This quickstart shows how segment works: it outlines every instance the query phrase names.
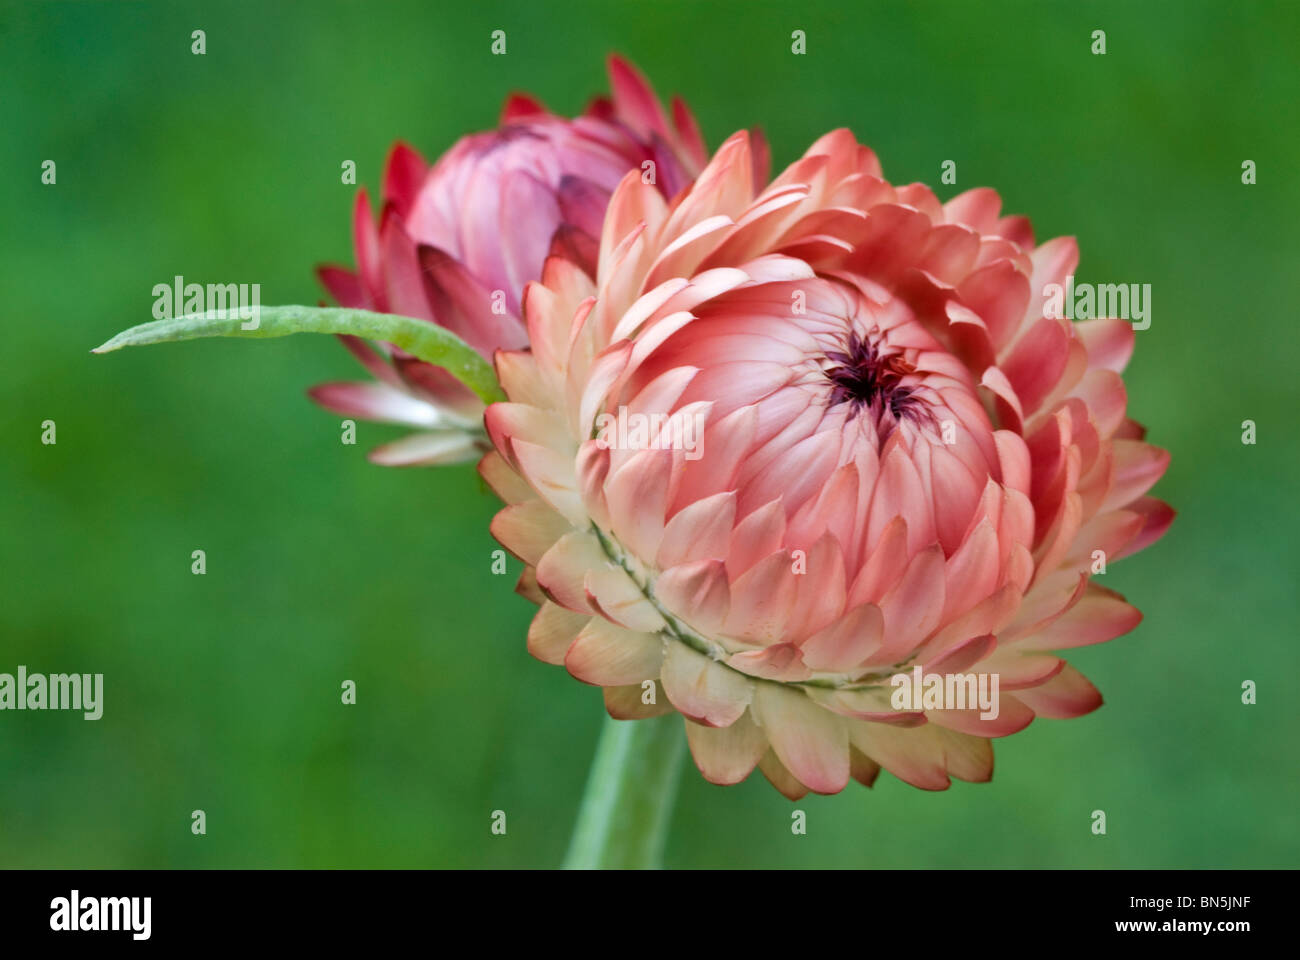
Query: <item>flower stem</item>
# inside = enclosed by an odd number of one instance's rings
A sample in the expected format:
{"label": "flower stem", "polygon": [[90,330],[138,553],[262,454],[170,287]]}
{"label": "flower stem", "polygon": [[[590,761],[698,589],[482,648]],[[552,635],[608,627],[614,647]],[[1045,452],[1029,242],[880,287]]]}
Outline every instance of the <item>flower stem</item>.
{"label": "flower stem", "polygon": [[685,737],[676,713],[643,720],[621,721],[606,717],[564,865],[565,869],[628,869],[659,868],[681,771]]}

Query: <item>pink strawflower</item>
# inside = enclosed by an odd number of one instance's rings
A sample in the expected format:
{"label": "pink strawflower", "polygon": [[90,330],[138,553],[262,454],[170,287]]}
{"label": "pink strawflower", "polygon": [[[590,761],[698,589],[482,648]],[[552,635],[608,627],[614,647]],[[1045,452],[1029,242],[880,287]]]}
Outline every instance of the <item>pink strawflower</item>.
{"label": "pink strawflower", "polygon": [[[429,169],[414,148],[396,143],[387,160],[378,228],[365,189],[359,190],[353,215],[357,272],[331,265],[319,269],[320,279],[340,305],[424,318],[448,328],[489,359],[497,348],[520,348],[528,342],[519,309],[524,284],[539,278],[545,257],[556,253],[594,274],[597,239],[610,193],[629,170],[635,170],[668,199],[686,186],[708,159],[694,116],[678,98],[673,101],[670,120],[647,81],[626,60],[609,58],[612,99],[598,98],[574,120],[557,116],[529,97],[516,94],[506,101],[498,129],[463,137]],[[344,341],[376,378],[371,382],[323,384],[309,393],[320,405],[348,416],[412,425],[422,431],[371,452],[374,461],[394,465],[448,463],[482,453],[481,402],[443,370],[420,362],[385,344],[379,352],[352,337]]]}
{"label": "pink strawflower", "polygon": [[[1132,326],[1120,319],[1076,323],[1044,317],[1044,288],[1074,272],[1078,248],[1070,237],[1036,246],[1028,220],[1001,216],[997,193],[974,189],[943,205],[922,185],[896,187],[884,180],[875,155],[844,130],[823,137],[768,187],[756,178],[751,138],[737,133],[720,148],[688,193],[671,200],[630,173],[617,187],[604,218],[594,279],[583,262],[553,255],[523,296],[529,349],[499,351],[496,366],[509,402],[490,405],[485,420],[495,449],[482,459],[479,471],[508,504],[493,522],[493,535],[526,564],[519,591],[541,606],[527,636],[532,654],[604,689],[606,708],[618,719],[680,711],[695,762],[710,782],[738,783],[757,766],[783,794],[837,793],[852,777],[870,786],[882,767],[921,789],[945,789],[951,776],[979,782],[992,776],[991,738],[1015,733],[1037,716],[1074,717],[1095,709],[1102,699],[1091,683],[1052,651],[1105,641],[1133,629],[1141,614],[1090,576],[1097,550],[1111,563],[1162,536],[1174,512],[1146,494],[1169,462],[1128,416],[1121,373],[1135,344]],[[1001,681],[996,718],[974,709],[895,707],[890,677],[918,666],[927,674],[990,673]],[[634,439],[605,431],[615,417],[649,426]]]}

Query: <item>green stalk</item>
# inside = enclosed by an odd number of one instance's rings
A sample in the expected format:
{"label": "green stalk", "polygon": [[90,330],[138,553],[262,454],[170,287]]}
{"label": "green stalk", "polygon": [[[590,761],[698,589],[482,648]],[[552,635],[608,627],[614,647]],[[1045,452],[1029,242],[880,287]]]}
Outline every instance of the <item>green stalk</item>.
{"label": "green stalk", "polygon": [[685,738],[680,718],[675,713],[643,720],[621,721],[606,717],[569,848],[563,866],[567,869],[655,869],[662,866],[662,856],[681,772]]}

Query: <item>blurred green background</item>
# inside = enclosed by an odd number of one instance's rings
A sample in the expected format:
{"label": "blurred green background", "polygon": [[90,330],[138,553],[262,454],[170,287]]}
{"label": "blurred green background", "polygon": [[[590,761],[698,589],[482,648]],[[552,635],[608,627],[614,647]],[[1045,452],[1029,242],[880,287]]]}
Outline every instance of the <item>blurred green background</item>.
{"label": "blurred green background", "polygon": [[[353,188],[340,183],[341,162],[374,190],[391,141],[405,137],[430,157],[463,133],[492,126],[510,90],[530,90],[562,113],[606,89],[602,62],[611,49],[633,58],[661,94],[688,98],[712,147],[734,129],[759,123],[769,133],[778,170],[828,128],[848,125],[881,156],[887,177],[933,184],[942,198],[974,185],[994,185],[1043,239],[1071,232],[1082,246],[1081,280],[1153,284],[1153,322],[1128,369],[1130,412],[1150,426],[1150,439],[1173,451],[1168,477],[1157,488],[1181,517],[1158,547],[1114,567],[1104,578],[1146,612],[1135,633],[1071,657],[1105,693],[1106,705],[1078,721],[1040,721],[998,745],[994,781],[931,795],[884,775],[873,789],[803,799],[807,836],[791,836],[789,805],[756,774],[738,788],[713,788],[689,770],[672,820],[670,867],[1293,867],[1297,865],[1297,368],[1299,5],[1293,3],[174,3],[0,5],[0,200],[5,344],[0,348],[0,670],[103,672],[105,716],[0,712],[0,865],[7,867],[544,867],[558,864],[568,839],[603,713],[599,693],[532,659],[523,647],[532,607],[491,571],[487,523],[497,506],[470,467],[408,472],[371,467],[364,450],[401,433],[361,423],[356,447],[303,395],[308,385],[361,372],[330,338],[183,343],[94,358],[87,351],[121,328],[150,319],[152,286],[180,274],[195,280],[261,282],[263,303],[317,303],[313,264],[349,262]],[[939,187],[940,163],[955,159],[958,187]],[[489,55],[489,33],[508,31],[507,56]],[[358,705],[340,705],[340,682],[358,683]],[[57,421],[57,446],[40,444],[40,422]],[[191,30],[206,30],[207,55],[190,54]],[[1242,706],[1240,684],[1259,683],[1259,704]],[[57,161],[57,185],[41,185],[41,161]],[[1258,422],[1258,444],[1243,446],[1240,422]],[[509,816],[506,837],[490,833],[491,811]],[[807,32],[807,55],[789,52],[793,29]],[[191,550],[204,549],[207,576],[192,576]],[[1090,833],[1092,810],[1106,811],[1108,834]],[[201,808],[208,835],[190,834],[190,811]],[[1258,164],[1258,185],[1241,184],[1241,162]],[[1104,29],[1105,56],[1090,54],[1091,31]]]}

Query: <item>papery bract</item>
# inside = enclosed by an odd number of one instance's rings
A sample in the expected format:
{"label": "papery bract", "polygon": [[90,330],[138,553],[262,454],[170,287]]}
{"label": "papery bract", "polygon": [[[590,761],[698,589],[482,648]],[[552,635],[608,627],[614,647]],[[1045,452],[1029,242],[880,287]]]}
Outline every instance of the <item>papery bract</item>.
{"label": "papery bract", "polygon": [[[557,253],[594,274],[597,239],[610,193],[631,169],[669,199],[688,184],[708,158],[693,116],[680,100],[673,100],[670,119],[642,75],[617,56],[608,61],[613,99],[597,98],[580,117],[570,119],[553,114],[532,98],[516,94],[506,102],[498,129],[463,137],[430,168],[413,148],[398,142],[387,159],[378,227],[365,189],[358,192],[354,214],[355,272],[333,265],[319,269],[321,280],[339,304],[423,318],[447,327],[488,358],[497,348],[517,348],[527,344],[519,305],[524,284],[539,278],[545,257]],[[411,425],[422,431],[372,452],[375,462],[397,465],[447,463],[476,456],[483,405],[444,370],[417,361],[384,344],[378,352],[353,337],[344,342],[376,378],[371,382],[322,384],[310,392],[318,403],[344,415]]]}
{"label": "papery bract", "polygon": [[[594,279],[580,261],[553,255],[523,297],[529,350],[501,350],[495,363],[509,402],[490,405],[485,419],[494,447],[479,471],[508,504],[492,523],[495,537],[527,565],[518,589],[540,606],[527,637],[532,654],[602,688],[610,714],[629,719],[678,710],[697,766],[713,783],[738,783],[756,766],[787,796],[840,791],[851,777],[870,785],[881,767],[923,789],[992,776],[991,738],[1015,733],[1037,716],[1072,717],[1094,710],[1101,695],[1054,651],[1111,639],[1138,624],[1139,611],[1090,578],[1096,550],[1111,563],[1160,537],[1174,513],[1146,495],[1169,461],[1127,416],[1122,372],[1134,344],[1133,328],[1120,318],[1074,323],[1044,316],[1042,290],[1074,272],[1078,249],[1070,237],[1036,245],[1027,220],[1001,216],[997,193],[974,189],[942,205],[925,186],[888,184],[873,153],[844,130],[823,137],[769,186],[756,179],[751,138],[738,133],[723,145],[688,192],[671,201],[633,174],[622,179],[604,218]],[[894,709],[889,678],[918,665],[928,674],[988,673],[1001,679],[996,718],[972,709]],[[597,417],[617,411],[655,423],[660,436],[629,450],[596,438]],[[670,441],[685,417],[704,424],[698,459]]]}

